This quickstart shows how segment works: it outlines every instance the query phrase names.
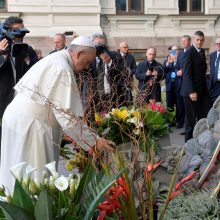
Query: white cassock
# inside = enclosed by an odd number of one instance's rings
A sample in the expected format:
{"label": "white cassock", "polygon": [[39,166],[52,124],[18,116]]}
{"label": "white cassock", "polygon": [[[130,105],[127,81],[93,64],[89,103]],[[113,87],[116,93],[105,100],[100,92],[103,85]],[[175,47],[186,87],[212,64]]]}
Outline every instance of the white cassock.
{"label": "white cassock", "polygon": [[73,70],[73,64],[70,55],[65,49],[61,51],[54,53],[41,60],[30,69],[18,83],[15,87],[17,94],[14,99],[9,105],[6,110],[3,117],[2,124],[1,158],[0,165],[0,184],[6,186],[9,190],[13,190],[14,178],[10,172],[9,168],[21,162],[26,162],[36,168],[35,177],[42,179],[42,172],[45,168],[44,165],[55,160],[58,162],[59,154],[59,146],[62,136],[62,130],[72,137],[81,147],[88,149],[88,146],[94,146],[97,136],[78,118],[83,116],[83,110],[77,85]]}

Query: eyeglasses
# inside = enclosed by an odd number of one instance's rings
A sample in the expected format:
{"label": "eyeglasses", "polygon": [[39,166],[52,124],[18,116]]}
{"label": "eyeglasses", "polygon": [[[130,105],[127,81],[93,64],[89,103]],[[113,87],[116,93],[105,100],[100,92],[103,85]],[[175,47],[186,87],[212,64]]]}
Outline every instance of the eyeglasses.
{"label": "eyeglasses", "polygon": [[220,43],[215,43],[216,45],[220,45]]}

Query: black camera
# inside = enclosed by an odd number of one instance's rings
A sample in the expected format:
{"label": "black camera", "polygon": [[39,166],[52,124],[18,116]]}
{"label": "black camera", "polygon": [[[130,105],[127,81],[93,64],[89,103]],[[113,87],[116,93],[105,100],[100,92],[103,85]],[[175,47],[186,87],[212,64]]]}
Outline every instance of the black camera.
{"label": "black camera", "polygon": [[98,58],[101,54],[109,52],[108,51],[108,50],[106,46],[104,45],[97,45],[95,46],[96,50],[96,55]]}
{"label": "black camera", "polygon": [[15,30],[10,31],[9,28],[9,26],[3,23],[4,24],[0,24],[0,41],[4,39],[5,38],[8,40],[9,46],[7,50],[11,53],[13,57],[26,57],[28,54],[28,45],[24,43],[13,43],[14,38],[19,38],[24,37],[26,33],[29,33],[29,30],[25,28],[19,28]]}
{"label": "black camera", "polygon": [[153,72],[154,68],[153,67],[149,67],[149,71]]}

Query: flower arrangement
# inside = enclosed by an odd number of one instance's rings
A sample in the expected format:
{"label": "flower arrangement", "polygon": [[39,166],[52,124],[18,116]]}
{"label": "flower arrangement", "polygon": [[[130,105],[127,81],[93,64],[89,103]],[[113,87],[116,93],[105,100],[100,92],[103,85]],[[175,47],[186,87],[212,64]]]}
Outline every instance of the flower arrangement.
{"label": "flower arrangement", "polygon": [[130,109],[126,107],[116,108],[107,113],[95,113],[95,118],[96,126],[95,126],[98,131],[98,133],[108,139],[113,141],[118,144],[129,142],[137,143],[141,146],[145,145],[154,143],[155,144],[158,137],[163,136],[169,129],[168,123],[173,120],[174,114],[168,111],[166,107],[163,104],[152,101],[149,105],[141,108],[134,108]]}
{"label": "flower arrangement", "polygon": [[122,173],[122,170],[110,176],[106,174],[104,170],[96,173],[92,166],[88,165],[83,175],[76,174],[72,174],[68,177],[60,176],[56,170],[56,166],[55,161],[44,166],[53,174],[49,176],[46,172],[43,173],[43,177],[41,183],[36,179],[32,179],[31,176],[36,169],[24,162],[10,168],[10,169],[16,180],[13,193],[8,192],[4,186],[0,190],[0,219],[25,219],[29,220],[40,219],[48,220],[61,219],[65,220],[74,219],[78,220],[83,219],[91,219],[97,207],[103,200],[103,195],[107,192],[108,188],[112,186]]}

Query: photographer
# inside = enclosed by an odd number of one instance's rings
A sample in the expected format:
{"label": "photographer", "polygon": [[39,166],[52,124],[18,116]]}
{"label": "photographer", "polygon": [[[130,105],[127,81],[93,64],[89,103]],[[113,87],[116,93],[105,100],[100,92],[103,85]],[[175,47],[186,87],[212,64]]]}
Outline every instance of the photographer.
{"label": "photographer", "polygon": [[[19,80],[29,69],[32,65],[38,61],[37,56],[35,52],[31,47],[26,44],[23,44],[23,39],[24,35],[30,31],[24,28],[23,19],[16,17],[8,17],[5,21],[5,23],[1,25],[0,32],[0,104],[0,122],[4,112],[7,106],[12,100],[14,96],[14,90],[13,88]],[[16,44],[16,47],[13,46]]]}
{"label": "photographer", "polygon": [[104,35],[100,34],[95,34],[92,36],[92,40],[96,47],[96,58],[93,62],[90,69],[87,73],[86,83],[84,86],[83,95],[86,108],[85,111],[91,114],[95,112],[109,112],[112,108],[119,107],[125,104],[126,99],[125,98],[125,76],[126,70],[123,59],[118,52],[109,51],[106,46],[106,39]]}

